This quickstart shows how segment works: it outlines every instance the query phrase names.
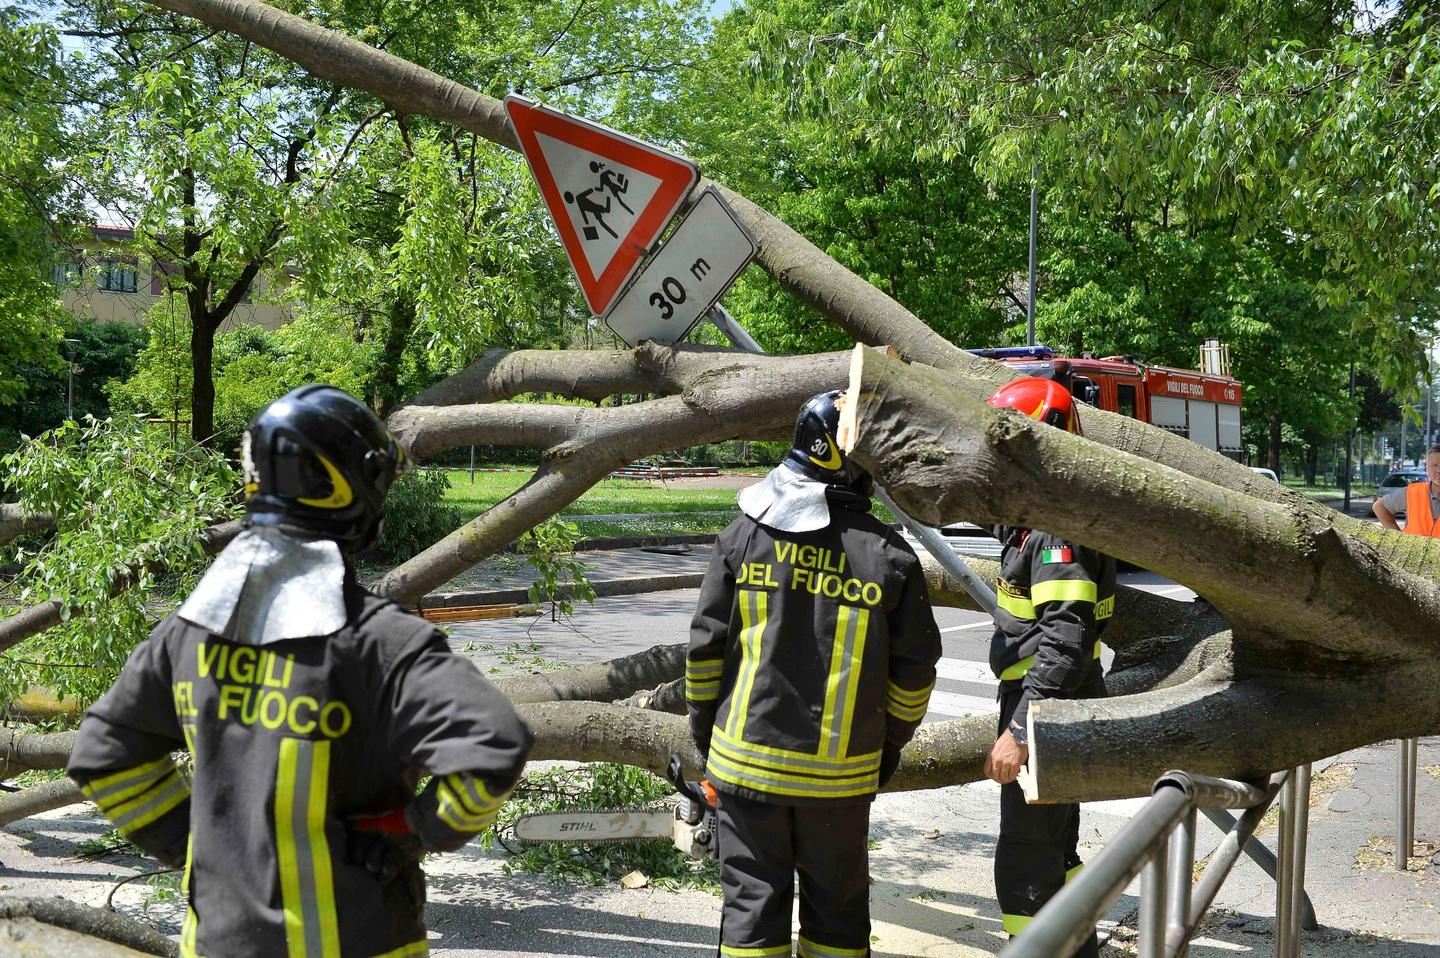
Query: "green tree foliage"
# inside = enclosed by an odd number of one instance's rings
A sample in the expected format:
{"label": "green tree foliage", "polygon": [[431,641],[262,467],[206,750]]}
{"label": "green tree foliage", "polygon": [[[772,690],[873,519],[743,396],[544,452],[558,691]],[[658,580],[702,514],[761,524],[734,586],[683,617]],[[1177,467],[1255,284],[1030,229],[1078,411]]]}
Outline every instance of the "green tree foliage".
{"label": "green tree foliage", "polygon": [[57,61],[58,42],[54,30],[44,25],[27,24],[15,7],[0,7],[0,406],[16,406],[26,397],[28,381],[38,371],[62,368],[59,347],[63,314],[50,273],[56,229],[68,207],[62,163],[66,150],[59,91],[63,89],[63,77]]}
{"label": "green tree foliage", "polygon": [[[353,320],[330,312],[301,313],[295,320],[273,331],[254,326],[239,326],[217,336],[214,353],[215,411],[213,430],[215,448],[234,451],[245,427],[261,407],[294,388],[314,381],[332,384],[357,395],[365,395],[374,350],[358,339]],[[185,324],[174,319],[174,296],[155,304],[144,330],[148,338],[129,380],[112,382],[107,391],[116,408],[162,420],[185,420],[190,392],[191,358]]]}
{"label": "green tree foliage", "polygon": [[105,386],[113,380],[125,380],[133,370],[137,355],[147,338],[143,329],[129,323],[97,321],[76,317],[61,329],[66,340],[60,345],[61,365],[57,368],[41,363],[21,363],[16,366],[17,373],[27,385],[23,398],[9,405],[0,403],[0,452],[10,451],[24,436],[36,436],[59,425],[67,416],[67,392],[72,386],[68,365],[73,362],[75,369],[73,380],[73,412],[76,419],[109,417],[110,408]]}
{"label": "green tree foliage", "polygon": [[[26,558],[17,601],[20,606],[57,598],[64,604],[63,623],[0,657],[0,687],[9,697],[36,684],[87,702],[110,686],[131,650],[147,633],[169,600],[193,587],[206,563],[199,537],[206,526],[234,516],[238,474],[222,457],[201,447],[171,444],[168,435],[130,417],[105,421],[67,422],[0,460],[7,487],[29,508],[55,516],[55,535]],[[131,571],[138,573],[135,587],[111,596],[111,581]],[[161,577],[148,568],[149,563],[163,564],[169,570]]]}
{"label": "green tree foliage", "polygon": [[967,160],[997,189],[1037,171],[1049,202],[1109,217],[1159,219],[1195,234],[1219,230],[1236,241],[1287,242],[1318,260],[1310,275],[1317,302],[1354,307],[1354,316],[1377,328],[1373,340],[1391,381],[1403,379],[1417,364],[1410,330],[1433,324],[1438,273],[1434,256],[1437,118],[1432,107],[1440,77],[1435,38],[1426,18],[1417,13],[1376,26],[1361,4],[1305,3],[1284,5],[1248,0],[1159,5],[1114,2],[1063,8],[1042,4],[933,3],[928,0],[847,0],[803,27],[791,18],[792,0],[765,2],[752,32],[764,68],[792,91],[790,106],[806,116],[838,111],[875,140],[913,130],[924,154]]}
{"label": "green tree foliage", "polygon": [[[924,131],[898,124],[873,137],[845,91],[836,88],[834,109],[813,113],[788,110],[793,92],[784,76],[756,67],[754,37],[761,29],[778,29],[789,36],[822,22],[835,4],[821,0],[799,0],[781,5],[757,3],[732,11],[717,25],[703,65],[685,74],[670,115],[684,148],[706,172],[770,210],[840,262],[892,296],[952,341],[979,346],[997,341],[1007,313],[1024,303],[1023,277],[1028,194],[1021,189],[998,194],[981,181],[970,165],[924,152]],[[727,306],[767,350],[791,353],[844,348],[849,340],[752,269],[726,299]]]}
{"label": "green tree foliage", "polygon": [[[584,316],[524,164],[490,144],[316,80],[260,48],[143,4],[66,0],[60,20],[84,50],[67,65],[89,127],[86,178],[94,197],[115,219],[134,224],[142,253],[169,268],[192,361],[185,415],[197,440],[205,441],[222,425],[224,397],[213,377],[219,331],[240,300],[257,294],[256,276],[270,270],[269,294],[308,312],[352,315],[359,339],[375,348],[370,398],[380,410],[457,368],[488,346],[558,344]],[[508,0],[490,5],[321,2],[293,11],[501,95],[517,84],[533,96],[631,128],[672,84],[675,71],[694,52],[703,24],[701,0],[639,0],[603,5],[537,4]]]}

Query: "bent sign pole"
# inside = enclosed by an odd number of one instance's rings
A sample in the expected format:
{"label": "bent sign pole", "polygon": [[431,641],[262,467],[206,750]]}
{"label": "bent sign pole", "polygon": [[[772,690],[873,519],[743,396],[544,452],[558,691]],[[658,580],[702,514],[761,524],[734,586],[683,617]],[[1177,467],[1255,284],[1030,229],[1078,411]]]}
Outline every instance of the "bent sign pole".
{"label": "bent sign pole", "polygon": [[675,214],[698,179],[699,171],[694,163],[600,124],[574,117],[513,94],[505,98],[505,108],[592,314],[603,317]]}

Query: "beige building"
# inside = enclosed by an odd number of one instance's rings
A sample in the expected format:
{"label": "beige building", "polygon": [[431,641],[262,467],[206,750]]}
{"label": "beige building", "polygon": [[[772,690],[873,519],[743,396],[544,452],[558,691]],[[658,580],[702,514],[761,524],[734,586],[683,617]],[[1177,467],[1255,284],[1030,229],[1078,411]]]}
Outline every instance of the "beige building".
{"label": "beige building", "polygon": [[[66,308],[74,314],[104,321],[144,322],[149,311],[164,294],[168,276],[176,271],[172,267],[168,272],[165,263],[143,261],[133,253],[133,231],[124,227],[94,226],[91,230],[93,240],[85,245],[78,258],[56,266],[53,278]],[[266,289],[267,280],[263,272],[253,285],[251,294],[237,306],[222,328],[251,323],[273,329],[291,319],[288,309],[267,302]]]}

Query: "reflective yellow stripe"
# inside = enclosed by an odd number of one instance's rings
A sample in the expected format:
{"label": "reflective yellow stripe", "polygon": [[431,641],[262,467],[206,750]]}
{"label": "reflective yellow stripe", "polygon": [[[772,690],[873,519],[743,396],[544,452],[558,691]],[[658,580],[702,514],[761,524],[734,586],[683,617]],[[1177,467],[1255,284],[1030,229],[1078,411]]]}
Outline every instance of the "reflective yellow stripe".
{"label": "reflective yellow stripe", "polygon": [[453,780],[461,777],[453,775],[441,780],[437,787],[437,814],[450,828],[462,832],[477,833],[490,826],[503,802],[503,798],[480,802],[478,809],[463,797],[464,782],[457,788]]}
{"label": "reflective yellow stripe", "polygon": [[727,726],[727,731],[737,739],[742,737],[747,715],[749,698],[753,690],[754,680],[758,669],[763,636],[767,622],[768,594],[762,591],[740,590],[739,598],[742,626],[740,637],[742,656],[739,674],[730,704]]}
{"label": "reflective yellow stripe", "polygon": [[706,684],[702,686],[693,684],[687,680],[686,687],[686,697],[688,701],[699,702],[713,701],[719,698],[720,690],[719,682]]}
{"label": "reflective yellow stripe", "polygon": [[1011,586],[1002,579],[997,579],[996,586],[996,598],[998,607],[1004,610],[1017,619],[1028,620],[1033,620],[1036,616],[1034,605],[1030,598],[1016,594]]}
{"label": "reflective yellow stripe", "polygon": [[686,660],[685,682],[686,698],[692,701],[713,701],[719,697],[720,687],[724,664],[724,659],[712,659],[708,660]]}
{"label": "reflective yellow stripe", "polygon": [[186,860],[182,880],[182,895],[187,903],[186,913],[182,925],[180,945],[181,958],[200,958],[196,948],[198,918],[194,909],[190,887],[193,856],[193,831],[187,840]]}
{"label": "reflective yellow stripe", "polygon": [[865,609],[854,609],[852,613],[853,619],[851,627],[854,634],[853,647],[847,667],[848,673],[844,690],[844,699],[840,704],[841,724],[838,754],[842,756],[848,754],[856,702],[866,641],[867,641],[869,611]]}
{"label": "reflective yellow stripe", "polygon": [[871,953],[868,947],[851,948],[817,944],[802,935],[798,939],[798,945],[797,958],[863,958]]}
{"label": "reflective yellow stripe", "polygon": [[126,803],[109,809],[106,814],[115,826],[127,837],[151,824],[186,800],[190,793],[188,784],[177,768],[152,788]]}
{"label": "reflective yellow stripe", "polygon": [[429,954],[427,940],[420,940],[402,946],[374,957],[375,958],[415,958],[415,956],[424,956]]}
{"label": "reflective yellow stripe", "polygon": [[1115,604],[1115,596],[1112,594],[1097,602],[1095,607],[1094,614],[1096,620],[1108,619],[1113,615]]}
{"label": "reflective yellow stripe", "polygon": [[144,791],[177,768],[170,756],[166,755],[160,759],[95,779],[81,786],[82,793],[103,811],[117,806],[132,797]]}
{"label": "reflective yellow stripe", "polygon": [[1033,606],[1055,601],[1083,601],[1093,603],[1097,601],[1098,591],[1096,583],[1089,580],[1058,579],[1032,583],[1030,593]]}
{"label": "reflective yellow stripe", "polygon": [[[1001,672],[999,678],[1003,681],[1017,680],[1023,677],[1034,663],[1034,656],[1028,656],[1013,664]],[[1096,640],[1093,652],[1093,658],[1099,660],[1102,656],[1102,640]]]}
{"label": "reflective yellow stripe", "polygon": [[935,684],[933,681],[923,688],[914,690],[906,689],[890,681],[887,681],[887,696],[900,704],[909,705],[922,705],[927,703]]}
{"label": "reflective yellow stripe", "polygon": [[711,748],[718,748],[734,762],[764,770],[799,773],[814,776],[842,777],[868,774],[879,769],[881,754],[879,750],[856,757],[839,756],[835,757],[805,753],[793,752],[777,755],[771,750],[745,743],[736,743],[721,735],[713,735]]}
{"label": "reflective yellow stripe", "polygon": [[1066,871],[1065,880],[1067,884],[1081,874],[1085,867],[1083,863],[1081,863]]}
{"label": "reflective yellow stripe", "polygon": [[1033,920],[1033,916],[1002,914],[1002,926],[1004,931],[1012,936],[1019,935],[1028,925]]}
{"label": "reflective yellow stripe", "polygon": [[713,730],[713,737],[717,738],[736,749],[782,760],[793,760],[801,762],[822,763],[826,767],[867,766],[872,763],[878,765],[882,749],[877,749],[871,752],[839,757],[832,759],[823,757],[811,752],[792,750],[742,741],[732,737],[717,725]]}
{"label": "reflective yellow stripe", "polygon": [[506,794],[496,795],[491,793],[483,781],[467,774],[453,773],[443,779],[468,810],[475,814],[483,814],[497,810],[504,802]]}
{"label": "reflective yellow stripe", "polygon": [[791,945],[788,943],[781,945],[754,947],[740,947],[720,944],[720,952],[722,956],[733,956],[733,958],[768,958],[768,956],[786,956],[790,954]]}
{"label": "reflective yellow stripe", "polygon": [[711,750],[708,756],[707,771],[711,778],[731,785],[769,794],[809,797],[830,798],[853,797],[872,794],[878,789],[878,770],[863,775],[832,778],[824,780],[810,776],[794,775],[776,771],[764,771],[732,760],[718,743],[712,740]]}
{"label": "reflective yellow stripe", "polygon": [[723,671],[724,659],[714,659],[710,660],[687,660],[685,673],[687,677],[705,681],[718,678]]}
{"label": "reflective yellow stripe", "polygon": [[817,755],[835,758],[847,755],[868,627],[868,611],[841,604],[838,608],[820,729]]}
{"label": "reflective yellow stripe", "polygon": [[922,720],[928,710],[927,706],[908,707],[899,705],[893,701],[887,701],[886,712],[901,721],[917,721]]}
{"label": "reflective yellow stripe", "polygon": [[933,681],[924,688],[917,690],[907,690],[887,680],[887,712],[903,721],[920,721],[928,710],[928,703],[935,684]]}
{"label": "reflective yellow stripe", "polygon": [[278,857],[288,958],[339,958],[340,952],[330,855],[324,830],[328,787],[330,742],[285,738],[280,741],[274,808]]}

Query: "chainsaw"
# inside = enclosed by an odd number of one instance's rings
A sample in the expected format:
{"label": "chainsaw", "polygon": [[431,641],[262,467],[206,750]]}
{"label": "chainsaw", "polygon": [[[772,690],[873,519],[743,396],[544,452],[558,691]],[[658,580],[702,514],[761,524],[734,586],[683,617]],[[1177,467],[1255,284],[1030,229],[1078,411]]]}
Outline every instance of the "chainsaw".
{"label": "chainsaw", "polygon": [[648,810],[594,810],[534,813],[521,816],[513,824],[513,833],[518,840],[529,842],[573,842],[596,844],[655,839],[669,839],[679,851],[694,859],[716,858],[716,818],[714,792],[707,781],[689,782],[682,777],[680,756],[672,754],[667,777],[679,793],[671,806]]}

